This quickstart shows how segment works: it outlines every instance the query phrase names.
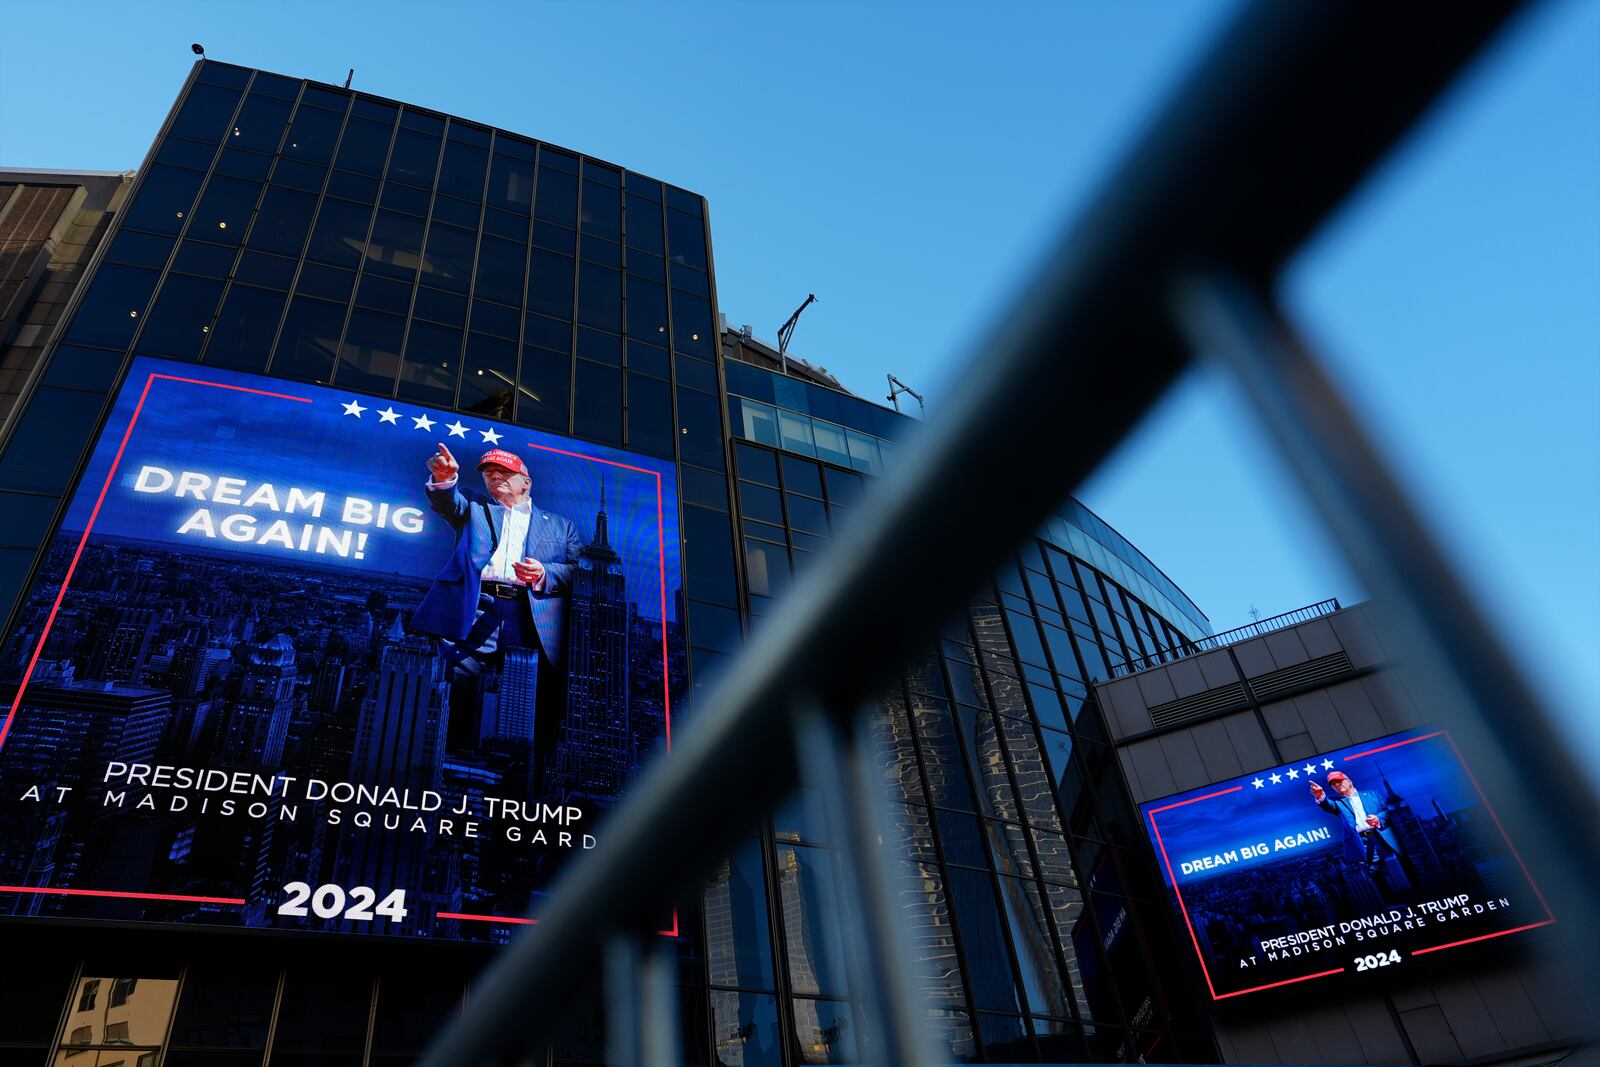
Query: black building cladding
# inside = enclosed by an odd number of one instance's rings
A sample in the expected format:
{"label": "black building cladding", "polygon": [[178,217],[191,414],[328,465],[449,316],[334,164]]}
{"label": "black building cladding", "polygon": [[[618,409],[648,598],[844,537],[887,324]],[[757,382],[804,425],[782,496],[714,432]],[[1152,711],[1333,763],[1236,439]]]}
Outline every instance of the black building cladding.
{"label": "black building cladding", "polygon": [[[752,339],[720,341],[705,203],[693,193],[551,145],[362,94],[204,60],[194,71],[2,444],[0,475],[0,605],[10,646],[23,639],[19,592],[44,561],[44,542],[129,357],[143,354],[320,383],[517,422],[677,461],[681,503],[689,669],[701,689],[809,566],[913,423],[817,381],[761,368]],[[930,1016],[953,1060],[1210,1059],[1217,1055],[1188,990],[1157,971],[1169,928],[1138,890],[1142,845],[1091,686],[1131,660],[1169,655],[1210,630],[1205,618],[1157,568],[1084,508],[1071,502],[884,697],[874,731],[905,843],[897,864]],[[248,954],[228,934],[171,940],[156,930],[104,929],[80,943],[55,928],[23,995],[0,1000],[0,1042],[20,1063],[61,1043],[180,1063],[266,1056],[285,1063],[320,1048],[344,1063],[398,1063],[413,1056],[438,1020],[460,1007],[477,954],[423,945],[390,946],[349,938],[251,941]],[[679,913],[686,1063],[788,1064],[850,1060],[858,1027],[846,1000],[829,841],[802,796],[754,834],[711,878],[701,905]],[[212,663],[191,654],[152,680],[139,675],[151,622],[132,612],[107,620],[76,619],[112,681],[96,695],[57,680],[64,706],[136,709],[155,699],[183,731],[216,729],[216,698],[250,705],[256,733],[239,744],[284,745],[278,710],[288,684],[324,713],[329,734],[296,740],[307,752],[353,750],[482,792],[496,788],[494,774],[444,757],[442,730],[417,729],[405,759],[375,732],[385,679],[429,682],[434,665],[400,633],[366,635],[381,652],[379,678],[363,677],[356,648],[298,679],[294,651],[256,634],[230,693],[202,699]],[[627,610],[616,562],[594,545],[585,554],[573,622],[606,637],[571,680],[595,721],[592,742],[627,731],[604,715],[639,715],[661,692],[628,692],[628,658],[674,655]],[[511,661],[503,673],[485,743],[526,742],[534,662]],[[77,1021],[81,1001],[120,981],[140,1007],[139,1035]],[[600,788],[614,775],[614,755],[595,745],[557,754],[555,773]],[[558,1061],[598,1057],[598,1027],[584,1019],[553,1052]],[[0,892],[0,909],[27,915],[40,899]],[[92,548],[111,574],[138,552]],[[429,872],[426,890],[448,903],[450,872]],[[408,864],[396,855],[362,864],[364,873]],[[413,710],[430,722],[443,710],[436,699]],[[143,745],[131,712],[120,738]],[[13,938],[44,937],[37,926],[13,926]],[[249,842],[263,856],[282,842]]]}

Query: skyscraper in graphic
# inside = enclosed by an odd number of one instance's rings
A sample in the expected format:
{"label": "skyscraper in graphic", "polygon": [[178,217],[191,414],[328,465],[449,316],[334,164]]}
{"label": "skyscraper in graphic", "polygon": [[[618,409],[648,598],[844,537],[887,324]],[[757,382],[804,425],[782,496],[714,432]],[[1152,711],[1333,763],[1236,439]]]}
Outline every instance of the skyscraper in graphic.
{"label": "skyscraper in graphic", "polygon": [[614,798],[629,776],[633,761],[628,678],[629,619],[624,570],[620,555],[610,546],[603,484],[599,510],[596,515],[594,539],[581,551],[573,579],[569,655],[569,681],[567,715],[557,749],[555,782],[574,794]]}
{"label": "skyscraper in graphic", "polygon": [[[444,667],[429,639],[406,634],[397,615],[380,644],[378,666],[370,678],[358,720],[350,772],[351,780],[366,786],[418,790],[439,788],[443,778],[451,690]],[[415,900],[403,929],[428,932],[436,910],[452,910],[452,902],[459,902],[459,889],[452,889],[455,857],[430,852],[426,835],[381,828],[384,814],[395,815],[394,810],[372,811],[373,827],[342,826],[336,875],[347,884],[409,887]],[[404,812],[407,822],[415,814]]]}
{"label": "skyscraper in graphic", "polygon": [[511,646],[505,650],[499,674],[497,695],[492,716],[485,715],[485,735],[502,740],[531,741],[534,735],[538,673],[538,654],[534,650]]}
{"label": "skyscraper in graphic", "polygon": [[96,612],[90,649],[84,660],[83,676],[107,681],[140,683],[143,665],[158,623],[151,609],[107,608]]}
{"label": "skyscraper in graphic", "polygon": [[235,672],[229,681],[227,697],[218,731],[218,753],[223,760],[236,766],[274,768],[281,758],[295,708],[297,675],[294,646],[287,634],[281,633],[261,642],[243,641],[234,651]]}

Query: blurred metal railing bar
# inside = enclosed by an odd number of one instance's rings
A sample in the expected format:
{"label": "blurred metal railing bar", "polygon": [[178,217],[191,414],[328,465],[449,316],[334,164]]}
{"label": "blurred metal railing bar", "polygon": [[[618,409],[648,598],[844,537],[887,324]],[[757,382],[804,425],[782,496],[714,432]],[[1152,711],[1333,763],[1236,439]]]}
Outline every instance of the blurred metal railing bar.
{"label": "blurred metal railing bar", "polygon": [[821,799],[830,838],[839,846],[834,864],[838,873],[840,915],[854,1014],[861,1036],[858,1061],[916,1066],[935,1062],[927,1045],[925,1004],[903,962],[912,958],[890,866],[890,831],[866,733],[867,718],[845,723],[815,707],[802,707],[794,719],[803,780]]}
{"label": "blurred metal railing bar", "polygon": [[695,888],[756,816],[770,810],[799,782],[787,714],[792,693],[813,693],[823,707],[849,715],[965,605],[1001,563],[1123,438],[1187,365],[1188,354],[1170,319],[1169,292],[1184,269],[1197,262],[1229,263],[1250,277],[1268,277],[1390,147],[1517,5],[1513,3],[1379,5],[1267,0],[1246,7],[1052,252],[1019,298],[973,348],[976,355],[945,407],[908,442],[898,475],[886,478],[739,656],[666,758],[655,762],[610,817],[596,849],[576,859],[530,929],[488,969],[471,1007],[435,1040],[423,1067],[479,1067],[553,1021],[564,1001],[590,990],[602,937],[618,928],[648,929],[653,907]]}
{"label": "blurred metal railing bar", "polygon": [[677,973],[675,959],[662,949],[656,936],[623,933],[614,935],[606,945],[605,962],[607,1061],[620,1067],[675,1067],[679,1062]]}
{"label": "blurred metal railing bar", "polygon": [[[1179,312],[1201,352],[1218,360],[1236,376],[1329,530],[1372,595],[1372,616],[1389,645],[1399,650],[1397,666],[1414,699],[1458,736],[1479,783],[1528,851],[1540,855],[1541,885],[1568,941],[1600,945],[1600,800],[1533,692],[1451,570],[1427,528],[1333,382],[1271,301],[1255,287],[1230,275],[1212,274],[1188,279],[1174,292]],[[1580,968],[1598,997],[1594,968]]]}

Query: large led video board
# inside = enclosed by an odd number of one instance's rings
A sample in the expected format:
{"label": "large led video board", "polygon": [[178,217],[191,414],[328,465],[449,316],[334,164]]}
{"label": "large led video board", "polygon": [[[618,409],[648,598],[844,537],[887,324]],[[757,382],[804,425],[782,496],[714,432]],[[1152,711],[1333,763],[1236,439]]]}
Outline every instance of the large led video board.
{"label": "large led video board", "polygon": [[1347,973],[1375,977],[1411,967],[1439,952],[1551,924],[1555,918],[1446,731],[1424,727],[1324,753],[1312,758],[1140,805],[1169,892],[1215,1001]]}
{"label": "large led video board", "polygon": [[644,761],[670,743],[672,709],[685,683],[676,481],[671,463],[466,414],[205,367],[140,358],[134,364],[0,657],[0,913],[498,940],[513,931],[565,861],[603,837],[604,818]]}

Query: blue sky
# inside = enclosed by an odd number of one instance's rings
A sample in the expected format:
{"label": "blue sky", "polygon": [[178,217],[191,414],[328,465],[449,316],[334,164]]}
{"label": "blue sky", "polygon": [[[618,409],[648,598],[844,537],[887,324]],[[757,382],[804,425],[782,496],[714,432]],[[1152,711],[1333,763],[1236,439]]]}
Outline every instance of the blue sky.
{"label": "blue sky", "polygon": [[[103,3],[72,7],[0,0],[0,164],[117,170],[137,166],[190,64],[189,42],[202,41],[215,58],[338,82],[354,66],[356,87],[514,129],[610,159],[708,196],[723,311],[767,339],[809,291],[819,295],[797,329],[792,351],[832,369],[854,391],[879,399],[891,371],[928,395],[931,414],[956,389],[995,312],[1233,9],[1233,2],[971,5],[801,3],[525,4]],[[1475,590],[1555,705],[1589,715],[1600,696],[1600,299],[1600,4],[1558,0],[1526,15],[1291,267],[1282,297],[1389,451],[1454,559],[1474,575]],[[1192,374],[1079,495],[1177,580],[1222,629],[1331,596],[1356,601],[1364,593],[1334,558],[1239,398],[1213,371]],[[1574,732],[1600,759],[1600,732],[1574,721]]]}

